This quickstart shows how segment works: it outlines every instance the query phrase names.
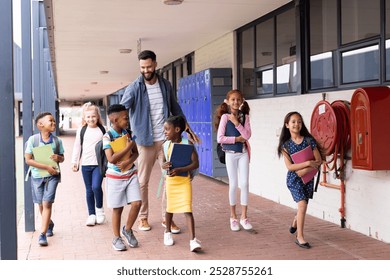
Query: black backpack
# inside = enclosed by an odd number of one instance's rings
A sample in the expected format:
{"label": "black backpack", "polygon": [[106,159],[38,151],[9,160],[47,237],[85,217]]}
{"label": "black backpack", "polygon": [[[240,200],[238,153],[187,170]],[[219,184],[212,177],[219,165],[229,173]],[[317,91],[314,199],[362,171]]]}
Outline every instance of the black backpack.
{"label": "black backpack", "polygon": [[[107,171],[108,160],[107,160],[105,152],[103,148],[103,140],[99,140],[96,144],[95,147],[95,151],[96,157],[98,164],[99,170],[102,177],[105,177],[106,169]],[[109,134],[110,140],[111,141],[115,140],[114,139],[112,133],[109,131],[107,131],[108,136]]]}

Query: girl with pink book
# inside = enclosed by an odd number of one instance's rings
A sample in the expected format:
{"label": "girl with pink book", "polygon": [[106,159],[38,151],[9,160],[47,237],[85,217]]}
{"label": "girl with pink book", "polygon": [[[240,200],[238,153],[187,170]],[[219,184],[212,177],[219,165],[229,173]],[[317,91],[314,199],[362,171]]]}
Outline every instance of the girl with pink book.
{"label": "girl with pink book", "polygon": [[285,164],[288,170],[287,177],[287,186],[294,200],[297,204],[297,213],[289,230],[291,234],[297,233],[295,243],[302,248],[308,249],[312,246],[305,240],[303,232],[306,212],[309,199],[313,198],[314,180],[314,176],[307,182],[302,179],[310,173],[315,173],[322,161],[318,143],[309,132],[304,123],[301,114],[297,112],[290,112],[285,116],[277,150],[279,158],[283,155]]}

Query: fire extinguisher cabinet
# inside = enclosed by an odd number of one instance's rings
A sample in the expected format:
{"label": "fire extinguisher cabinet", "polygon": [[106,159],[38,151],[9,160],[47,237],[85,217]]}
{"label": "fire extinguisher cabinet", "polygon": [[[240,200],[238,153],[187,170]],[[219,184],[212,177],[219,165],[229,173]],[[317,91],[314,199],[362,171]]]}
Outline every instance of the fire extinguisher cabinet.
{"label": "fire extinguisher cabinet", "polygon": [[351,101],[351,135],[352,157],[352,167],[356,169],[373,170],[390,170],[390,149],[389,145],[390,141],[390,88],[383,86],[379,87],[374,87],[360,88],[354,91]]}

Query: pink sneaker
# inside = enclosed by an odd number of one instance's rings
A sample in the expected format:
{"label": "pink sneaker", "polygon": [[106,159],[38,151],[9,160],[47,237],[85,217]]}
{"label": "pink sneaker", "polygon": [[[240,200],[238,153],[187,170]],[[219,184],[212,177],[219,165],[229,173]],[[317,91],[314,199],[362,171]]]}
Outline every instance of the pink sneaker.
{"label": "pink sneaker", "polygon": [[239,224],[237,219],[230,218],[230,227],[232,231],[239,231],[240,229]]}
{"label": "pink sneaker", "polygon": [[251,230],[252,228],[252,226],[249,221],[247,217],[246,219],[241,219],[240,222],[241,226],[246,230]]}

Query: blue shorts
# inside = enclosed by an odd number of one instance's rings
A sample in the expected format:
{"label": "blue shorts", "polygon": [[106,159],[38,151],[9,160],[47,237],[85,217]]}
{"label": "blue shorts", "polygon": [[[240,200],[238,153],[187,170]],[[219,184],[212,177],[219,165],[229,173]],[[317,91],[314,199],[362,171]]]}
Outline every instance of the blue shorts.
{"label": "blue shorts", "polygon": [[42,204],[43,201],[53,203],[55,199],[56,191],[59,181],[59,176],[49,176],[51,177],[39,178],[35,178],[31,177],[32,196],[33,202],[33,203]]}

